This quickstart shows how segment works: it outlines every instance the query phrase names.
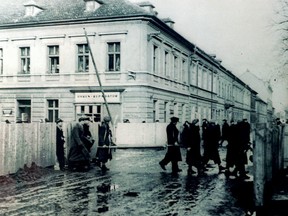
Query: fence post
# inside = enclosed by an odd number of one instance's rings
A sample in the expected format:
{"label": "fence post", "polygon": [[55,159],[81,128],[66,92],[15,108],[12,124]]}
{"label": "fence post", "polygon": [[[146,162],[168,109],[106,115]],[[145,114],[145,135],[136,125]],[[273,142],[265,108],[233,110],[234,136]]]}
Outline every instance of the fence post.
{"label": "fence post", "polygon": [[258,129],[256,126],[255,137],[255,145],[253,153],[253,159],[254,179],[254,189],[255,203],[256,207],[263,207],[264,198],[264,194],[265,174],[265,167],[264,169],[265,163],[265,148],[264,150],[265,145],[265,141],[263,136],[256,130]]}

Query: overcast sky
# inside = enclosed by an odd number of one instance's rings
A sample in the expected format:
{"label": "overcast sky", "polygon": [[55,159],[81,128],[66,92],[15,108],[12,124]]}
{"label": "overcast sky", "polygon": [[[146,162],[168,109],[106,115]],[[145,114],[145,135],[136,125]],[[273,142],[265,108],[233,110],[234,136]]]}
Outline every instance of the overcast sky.
{"label": "overcast sky", "polygon": [[[279,59],[280,42],[278,33],[275,23],[276,18],[275,14],[279,6],[276,0],[178,0],[149,0],[155,7],[159,18],[164,18],[169,17],[175,22],[174,29],[187,39],[198,46],[206,52],[210,54],[216,54],[217,58],[222,59],[222,65],[238,76],[248,70],[264,80],[274,79],[278,71],[282,69]],[[281,99],[278,96],[278,100],[281,100],[283,104],[288,102],[287,97]],[[141,2],[144,0],[129,0],[132,2]]]}

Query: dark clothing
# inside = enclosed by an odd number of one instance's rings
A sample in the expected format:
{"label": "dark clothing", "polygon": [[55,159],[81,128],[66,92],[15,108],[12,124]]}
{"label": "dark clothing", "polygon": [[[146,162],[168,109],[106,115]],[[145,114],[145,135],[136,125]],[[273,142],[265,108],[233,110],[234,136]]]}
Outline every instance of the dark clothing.
{"label": "dark clothing", "polygon": [[204,141],[204,143],[207,137],[207,132],[208,124],[205,120],[205,122],[203,122],[202,127],[202,138]]}
{"label": "dark clothing", "polygon": [[201,141],[200,134],[200,130],[199,126],[198,126],[191,124],[190,129],[190,141],[187,146],[190,150],[187,150],[186,158],[186,162],[188,165],[189,166],[194,166],[198,168],[200,167],[201,161],[200,142]]}
{"label": "dark clothing", "polygon": [[65,158],[64,145],[65,141],[63,133],[63,130],[58,127],[56,127],[56,154],[59,165],[60,170],[63,170],[65,166]]}
{"label": "dark clothing", "polygon": [[182,146],[187,147],[187,145],[189,145],[191,137],[190,130],[190,128],[188,124],[187,123],[182,126],[184,126],[183,130],[181,134],[181,142]]}
{"label": "dark clothing", "polygon": [[204,151],[204,157],[203,155],[204,164],[208,163],[209,160],[213,160],[215,164],[221,164],[221,161],[218,150],[218,144],[220,137],[220,129],[219,125],[216,125],[212,123],[211,122],[208,126],[207,131],[206,148]]}
{"label": "dark clothing", "polygon": [[249,163],[248,162],[246,151],[248,150],[250,139],[250,124],[247,122],[242,121],[237,124],[238,134],[237,138],[238,138],[236,150],[235,149],[236,153],[236,170],[238,170],[240,174],[241,175],[245,175],[245,164]]}
{"label": "dark clothing", "polygon": [[238,129],[236,125],[235,124],[231,124],[233,125],[229,126],[229,129],[227,137],[228,143],[227,147],[226,160],[226,168],[233,167],[236,163],[237,150],[238,142],[239,141],[237,133],[238,133]]}
{"label": "dark clothing", "polygon": [[88,151],[91,152],[91,149],[95,141],[93,138],[89,129],[89,125],[88,124],[84,124],[83,127],[83,134],[81,138],[81,139],[83,142],[83,143]]}
{"label": "dark clothing", "polygon": [[99,137],[97,153],[96,154],[96,158],[99,162],[106,163],[107,161],[112,159],[112,155],[111,148],[108,147],[111,145],[111,140],[112,134],[108,123],[104,122],[102,122],[100,126],[99,124],[98,137]]}
{"label": "dark clothing", "polygon": [[221,140],[219,144],[221,147],[222,145],[225,140],[228,141],[229,126],[230,125],[226,122],[224,122],[222,126]]}
{"label": "dark clothing", "polygon": [[68,157],[68,166],[71,167],[76,167],[89,166],[90,162],[90,155],[88,151],[84,145],[82,138],[83,134],[83,127],[80,123],[76,123],[73,127],[72,129],[70,141],[70,147]]}
{"label": "dark clothing", "polygon": [[179,170],[177,161],[182,161],[182,158],[180,148],[177,144],[178,140],[178,136],[179,132],[175,124],[171,123],[166,127],[167,138],[168,148],[164,159],[159,163],[165,166],[166,165],[170,162],[172,163],[172,172],[176,173]]}
{"label": "dark clothing", "polygon": [[225,123],[222,125],[222,134],[221,139],[224,140],[228,140],[229,130],[229,124],[227,122],[223,122]]}

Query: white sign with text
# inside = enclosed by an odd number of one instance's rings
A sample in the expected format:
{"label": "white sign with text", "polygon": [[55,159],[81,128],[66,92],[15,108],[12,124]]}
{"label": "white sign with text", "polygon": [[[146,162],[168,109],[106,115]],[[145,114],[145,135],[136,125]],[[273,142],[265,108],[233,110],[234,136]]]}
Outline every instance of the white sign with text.
{"label": "white sign with text", "polygon": [[[88,93],[75,93],[75,103],[104,103],[104,99],[102,93],[100,92],[90,92]],[[105,92],[105,97],[107,102],[110,103],[120,103],[120,93],[118,92]]]}

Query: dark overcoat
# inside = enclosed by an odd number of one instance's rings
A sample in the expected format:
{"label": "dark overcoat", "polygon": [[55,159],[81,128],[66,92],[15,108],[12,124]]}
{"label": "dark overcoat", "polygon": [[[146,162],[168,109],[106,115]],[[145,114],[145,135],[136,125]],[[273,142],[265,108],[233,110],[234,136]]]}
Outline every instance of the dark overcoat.
{"label": "dark overcoat", "polygon": [[59,163],[60,168],[63,168],[65,165],[65,158],[64,145],[65,141],[63,131],[64,130],[60,129],[57,125],[56,130],[56,153],[57,159]]}
{"label": "dark overcoat", "polygon": [[84,143],[83,143],[81,138],[83,135],[83,127],[80,123],[76,123],[73,127],[71,132],[70,143],[70,147],[68,157],[68,161],[73,162],[78,162],[89,161],[90,159],[90,155],[86,148],[85,149]]}
{"label": "dark overcoat", "polygon": [[178,142],[178,138],[179,132],[175,124],[171,123],[166,127],[167,139],[168,147],[167,152],[165,157],[169,159],[169,160],[173,162],[174,161],[182,161],[181,153],[180,148],[181,147],[177,144]]}
{"label": "dark overcoat", "polygon": [[237,135],[238,131],[238,129],[236,125],[235,124],[231,124],[229,127],[228,135],[227,137],[228,143],[227,147],[226,160],[226,167],[233,167],[236,163],[237,156],[238,152],[236,151],[238,151],[237,147],[239,146],[239,136]]}
{"label": "dark overcoat", "polygon": [[98,141],[98,146],[96,156],[97,160],[100,162],[106,163],[107,161],[112,159],[112,154],[110,146],[111,145],[112,133],[110,129],[109,124],[105,122],[102,122],[100,126],[99,124],[98,136],[99,140]]}
{"label": "dark overcoat", "polygon": [[188,145],[187,144],[187,148],[190,148],[190,150],[187,150],[186,159],[186,163],[189,165],[193,165],[197,166],[200,165],[201,159],[200,142],[201,142],[200,133],[200,127],[193,124],[191,124],[190,127],[190,132],[189,137],[190,135],[190,141]]}

